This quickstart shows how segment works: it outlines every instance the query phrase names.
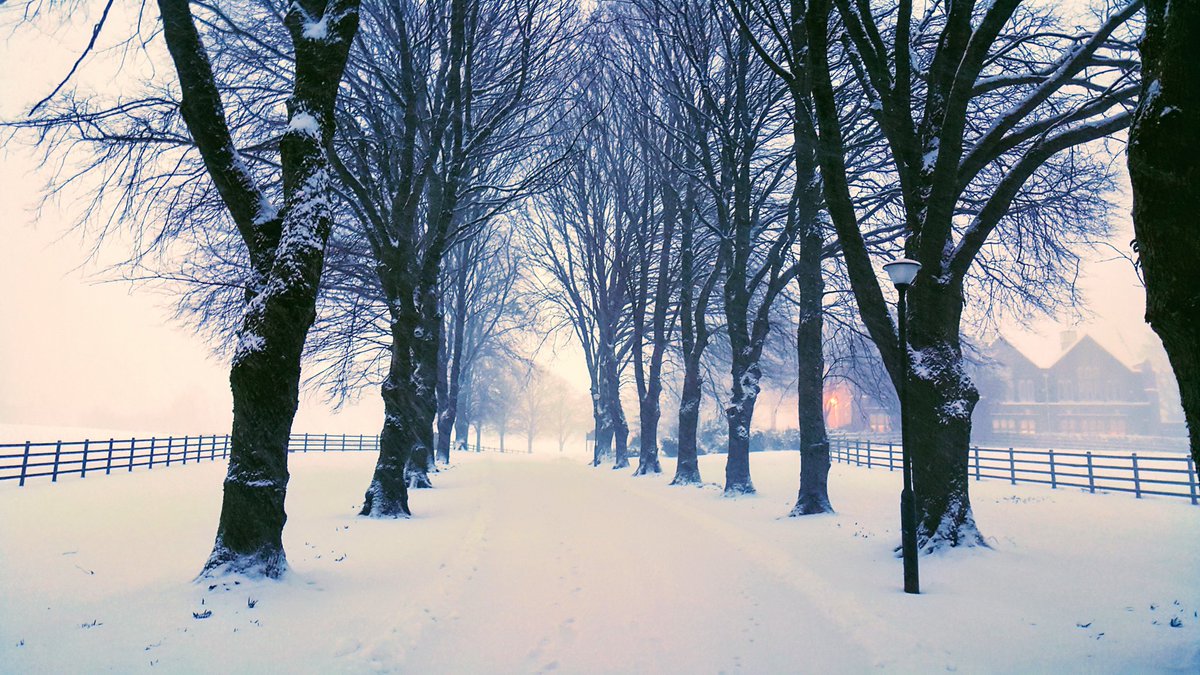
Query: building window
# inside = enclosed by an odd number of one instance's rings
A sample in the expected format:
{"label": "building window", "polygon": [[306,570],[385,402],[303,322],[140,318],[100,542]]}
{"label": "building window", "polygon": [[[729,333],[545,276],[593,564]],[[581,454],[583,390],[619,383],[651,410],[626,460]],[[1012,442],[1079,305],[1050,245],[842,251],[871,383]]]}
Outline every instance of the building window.
{"label": "building window", "polygon": [[1034,401],[1034,384],[1032,379],[1021,379],[1018,383],[1018,400],[1023,401]]}
{"label": "building window", "polygon": [[1099,369],[1093,366],[1085,366],[1078,369],[1077,373],[1078,383],[1078,400],[1085,401],[1105,400],[1105,389],[1101,380]]}

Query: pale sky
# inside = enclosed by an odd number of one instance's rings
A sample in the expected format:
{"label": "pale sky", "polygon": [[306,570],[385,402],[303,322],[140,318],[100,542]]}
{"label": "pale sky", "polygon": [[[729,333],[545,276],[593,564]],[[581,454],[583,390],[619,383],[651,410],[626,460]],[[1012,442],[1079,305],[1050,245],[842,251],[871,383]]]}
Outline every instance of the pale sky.
{"label": "pale sky", "polygon": [[[35,223],[32,211],[46,176],[38,173],[32,153],[21,146],[0,151],[0,408],[0,424],[183,433],[224,433],[231,419],[226,363],[211,357],[205,344],[172,319],[171,298],[118,283],[97,283],[98,266],[85,264],[90,243],[71,231],[70,209],[50,209]],[[1144,294],[1129,263],[1104,254],[1087,264],[1081,286],[1095,318],[1078,329],[1091,334],[1129,364],[1142,359],[1148,346],[1161,349],[1143,319]],[[0,32],[0,118],[10,119],[28,109],[30,102],[49,92],[67,70],[91,28],[85,18],[74,17],[74,27],[57,40],[37,31]],[[336,414],[315,396],[305,396],[296,420],[296,430],[347,433],[376,433],[383,415],[377,392],[370,391],[356,404]],[[1048,361],[1058,355],[1059,333],[1068,323],[1041,319],[1031,331],[1007,330],[1009,337],[1038,361]],[[1133,232],[1126,206],[1115,212],[1113,245],[1126,251]],[[572,382],[587,382],[580,358],[565,354],[557,366]],[[113,260],[122,253],[118,248],[104,252]]]}

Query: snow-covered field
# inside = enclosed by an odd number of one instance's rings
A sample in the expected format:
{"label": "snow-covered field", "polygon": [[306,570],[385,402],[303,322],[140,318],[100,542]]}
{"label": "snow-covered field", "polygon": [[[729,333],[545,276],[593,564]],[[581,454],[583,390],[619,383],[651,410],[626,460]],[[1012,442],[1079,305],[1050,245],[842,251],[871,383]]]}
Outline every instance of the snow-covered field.
{"label": "snow-covered field", "polygon": [[[214,585],[191,581],[212,545],[224,468],[220,463],[0,489],[0,672],[537,672],[858,672],[877,669],[911,672],[1199,671],[1200,654],[1200,509],[1180,500],[1138,499],[990,482],[972,483],[977,518],[994,548],[959,551],[922,558],[923,596],[901,594],[901,565],[891,551],[897,542],[899,474],[835,465],[830,478],[836,516],[785,519],[798,480],[796,453],[760,453],[751,458],[758,496],[728,501],[717,488],[671,488],[671,460],[660,477],[637,478],[556,455],[456,455],[456,466],[435,476],[437,489],[414,493],[415,519],[373,522],[354,515],[374,462],[370,453],[293,455],[285,540],[293,572],[282,583],[229,579]],[[723,457],[704,457],[701,468],[709,481],[721,478]]]}

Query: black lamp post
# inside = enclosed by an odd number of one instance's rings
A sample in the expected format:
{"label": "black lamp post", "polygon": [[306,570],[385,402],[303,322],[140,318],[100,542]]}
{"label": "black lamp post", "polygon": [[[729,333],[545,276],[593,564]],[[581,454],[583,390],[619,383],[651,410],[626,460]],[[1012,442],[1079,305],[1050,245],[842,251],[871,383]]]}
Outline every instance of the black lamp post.
{"label": "black lamp post", "polygon": [[917,518],[913,486],[912,463],[907,440],[908,429],[906,392],[909,373],[906,294],[921,267],[919,262],[907,259],[901,259],[883,265],[898,292],[898,327],[902,369],[899,389],[903,474],[903,487],[901,497],[902,552],[904,575],[904,592],[912,594],[919,593],[919,577],[916,530]]}

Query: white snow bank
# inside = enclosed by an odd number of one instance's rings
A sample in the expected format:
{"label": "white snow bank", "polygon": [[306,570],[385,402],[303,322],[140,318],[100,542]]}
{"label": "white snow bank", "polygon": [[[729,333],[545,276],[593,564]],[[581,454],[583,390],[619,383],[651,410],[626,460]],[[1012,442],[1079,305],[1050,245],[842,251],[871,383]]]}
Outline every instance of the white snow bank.
{"label": "white snow bank", "polygon": [[[956,551],[922,559],[923,596],[902,594],[900,561],[895,558],[899,474],[834,465],[830,478],[837,515],[787,519],[797,483],[797,453],[757,453],[751,456],[758,497],[723,499],[718,487],[670,488],[673,460],[659,476],[641,477],[538,456],[455,453],[456,467],[433,476],[438,488],[413,492],[413,520],[375,521],[354,517],[375,458],[366,452],[293,455],[285,540],[293,573],[282,583],[228,579],[214,586],[190,583],[212,546],[225,466],[214,463],[0,490],[0,670],[15,672],[151,671],[322,672],[719,672],[856,672],[877,668],[904,671],[1195,671],[1200,665],[1199,508],[1169,500],[1142,500],[986,482],[972,485],[978,521],[995,550]],[[721,477],[723,456],[700,458],[706,479]]]}

